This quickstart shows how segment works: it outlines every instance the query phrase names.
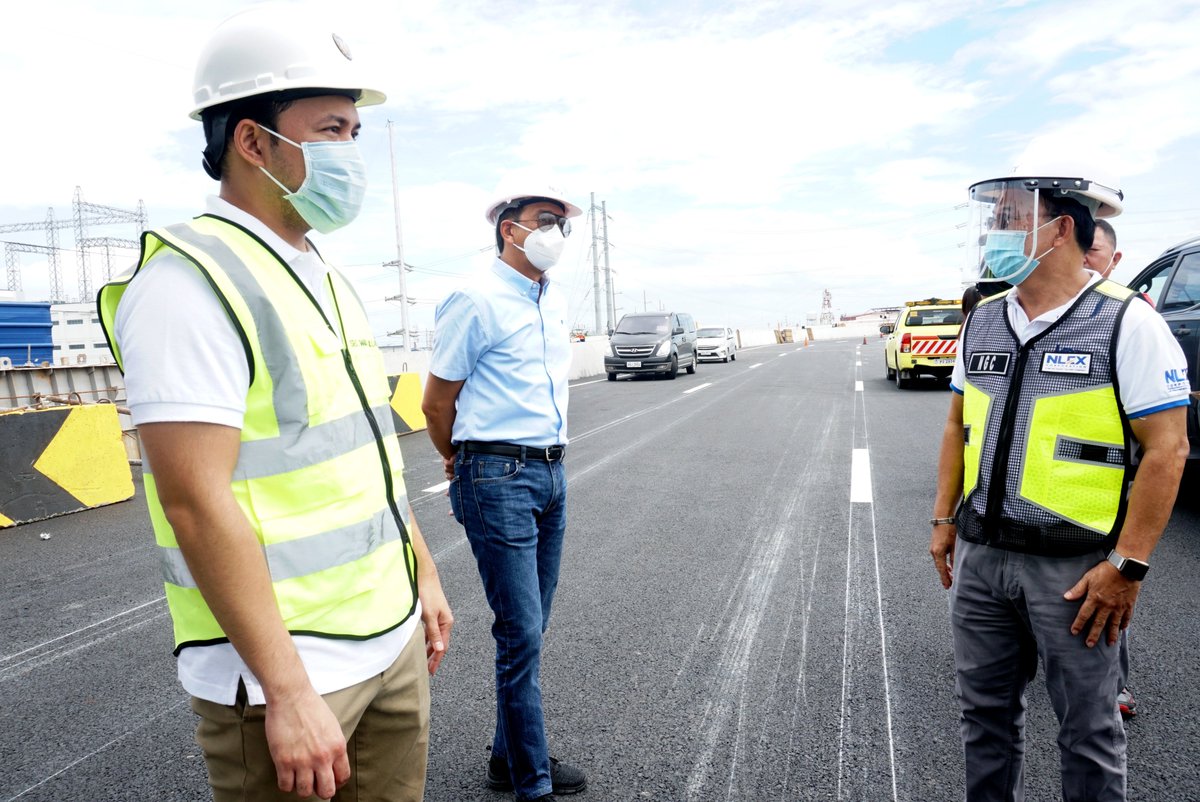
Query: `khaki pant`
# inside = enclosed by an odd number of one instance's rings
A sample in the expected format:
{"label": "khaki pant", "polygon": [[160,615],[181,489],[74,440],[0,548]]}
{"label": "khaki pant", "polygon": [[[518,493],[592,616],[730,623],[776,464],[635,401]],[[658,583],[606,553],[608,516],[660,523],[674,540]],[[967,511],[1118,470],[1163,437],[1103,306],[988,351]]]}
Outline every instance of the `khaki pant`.
{"label": "khaki pant", "polygon": [[[333,798],[339,802],[420,802],[424,792],[429,726],[429,688],[422,633],[419,627],[399,657],[383,674],[324,696],[346,735],[351,777]],[[284,793],[278,790],[276,773],[265,735],[265,705],[247,706],[244,689],[239,687],[238,701],[230,707],[192,697],[192,710],[201,717],[195,737],[204,752],[215,802],[303,802],[293,793]]]}

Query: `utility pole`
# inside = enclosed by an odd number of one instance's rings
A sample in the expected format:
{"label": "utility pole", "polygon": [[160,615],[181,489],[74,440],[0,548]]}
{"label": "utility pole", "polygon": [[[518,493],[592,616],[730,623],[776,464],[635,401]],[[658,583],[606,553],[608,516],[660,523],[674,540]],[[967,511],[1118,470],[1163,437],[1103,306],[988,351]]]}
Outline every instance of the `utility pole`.
{"label": "utility pole", "polygon": [[596,209],[594,199],[594,192],[591,192],[589,215],[591,219],[592,241],[591,245],[593,268],[594,287],[593,292],[595,312],[594,332],[598,334],[605,333],[601,327],[602,321],[601,291],[597,241],[596,221],[595,216]]}
{"label": "utility pole", "polygon": [[403,257],[403,246],[400,213],[397,175],[394,148],[393,121],[389,120],[387,124],[388,129],[394,211],[395,231],[397,255],[396,261],[399,277],[399,300],[401,308],[402,338],[402,351],[409,352],[409,337],[408,300],[406,286],[406,268]]}
{"label": "utility pole", "polygon": [[607,233],[607,223],[606,202],[602,201],[601,209],[604,247],[604,269],[606,280],[606,287],[609,329],[615,329],[617,322],[616,318],[615,297],[611,270],[609,263],[609,243]]}

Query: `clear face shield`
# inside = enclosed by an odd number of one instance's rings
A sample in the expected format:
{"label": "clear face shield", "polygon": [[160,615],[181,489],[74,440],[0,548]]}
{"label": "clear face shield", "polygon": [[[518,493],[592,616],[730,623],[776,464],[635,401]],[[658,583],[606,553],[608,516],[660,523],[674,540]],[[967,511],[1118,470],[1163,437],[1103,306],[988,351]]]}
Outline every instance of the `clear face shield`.
{"label": "clear face shield", "polygon": [[1038,266],[1038,260],[1051,250],[1038,251],[1038,232],[1059,218],[1048,214],[1043,207],[1042,189],[1037,179],[998,179],[978,183],[970,187],[967,253],[968,261],[964,268],[964,281],[969,282],[1004,282],[1015,286],[1029,276]]}

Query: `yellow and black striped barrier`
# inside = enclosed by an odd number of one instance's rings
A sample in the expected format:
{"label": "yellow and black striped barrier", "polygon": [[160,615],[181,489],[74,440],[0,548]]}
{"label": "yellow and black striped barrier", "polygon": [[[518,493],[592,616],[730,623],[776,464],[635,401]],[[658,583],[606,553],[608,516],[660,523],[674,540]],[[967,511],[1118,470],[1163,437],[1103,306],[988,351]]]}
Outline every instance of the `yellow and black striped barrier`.
{"label": "yellow and black striped barrier", "polygon": [[423,392],[419,373],[402,373],[388,377],[390,387],[392,392],[390,404],[393,414],[393,420],[397,434],[403,434],[426,429],[426,420],[421,408]]}
{"label": "yellow and black striped barrier", "polygon": [[130,499],[134,494],[133,482],[115,406],[108,403],[0,413],[0,528],[38,520]]}

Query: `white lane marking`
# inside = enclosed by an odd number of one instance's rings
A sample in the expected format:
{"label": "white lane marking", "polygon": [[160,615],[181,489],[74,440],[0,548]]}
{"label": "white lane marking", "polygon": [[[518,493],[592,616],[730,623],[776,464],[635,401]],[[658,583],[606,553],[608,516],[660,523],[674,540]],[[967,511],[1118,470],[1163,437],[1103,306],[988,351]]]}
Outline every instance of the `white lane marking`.
{"label": "white lane marking", "polygon": [[761,366],[764,363],[756,363],[752,365],[750,365],[748,369],[754,369]]}
{"label": "white lane marking", "polygon": [[84,632],[140,610],[149,606],[165,600],[165,594],[143,604],[138,605],[89,625],[12,654],[0,658],[0,666],[26,653],[41,649],[48,645]]}
{"label": "white lane marking", "polygon": [[607,381],[607,377],[603,378],[584,382],[579,382],[575,384],[571,384],[570,387],[574,388],[591,384],[600,383]]}
{"label": "white lane marking", "polygon": [[856,367],[860,367],[862,364],[861,360],[856,360],[855,365]]}
{"label": "white lane marking", "polygon": [[784,357],[788,354],[786,353],[781,353],[776,356],[780,357]]}
{"label": "white lane marking", "polygon": [[690,389],[683,392],[684,395],[690,394],[703,389],[712,385],[711,381],[700,385],[696,387]]}
{"label": "white lane marking", "polygon": [[852,453],[850,501],[854,502],[873,503],[869,453],[867,449],[855,448]]}
{"label": "white lane marking", "polygon": [[426,493],[436,493],[447,489],[451,482],[447,480],[440,483],[423,489],[421,492]]}
{"label": "white lane marking", "polygon": [[[880,640],[880,650],[887,731],[889,765],[892,784],[892,800],[898,800],[898,791],[890,694],[890,681],[887,663],[886,638],[882,606],[881,579],[879,569],[878,542],[874,506],[871,500],[871,484],[869,450],[854,448],[852,452],[851,481],[851,511],[847,542],[844,625],[841,716],[839,728],[837,799],[842,799],[842,785],[845,774],[845,733],[847,713],[848,680],[850,660],[851,596],[852,578],[857,578],[852,573],[854,530],[854,502],[871,502],[872,545],[875,573],[874,579]],[[869,443],[865,411],[865,395],[856,397],[863,399],[863,443]],[[862,609],[858,613],[861,618]]]}
{"label": "white lane marking", "polygon": [[860,380],[855,380],[855,392],[862,392],[864,389],[863,382]]}
{"label": "white lane marking", "polygon": [[888,739],[889,764],[891,772],[893,800],[898,800],[898,795],[890,691],[890,684],[886,646],[886,637],[883,613],[877,533],[874,508],[873,503],[871,507],[872,541],[874,560],[876,600],[877,606],[884,691],[885,711],[886,715]]}
{"label": "white lane marking", "polygon": [[73,761],[64,767],[10,798],[7,802],[12,802],[68,771],[75,766],[105,750],[162,718],[168,714],[182,707],[189,702],[189,698],[184,698],[133,728],[130,729],[96,749]]}

